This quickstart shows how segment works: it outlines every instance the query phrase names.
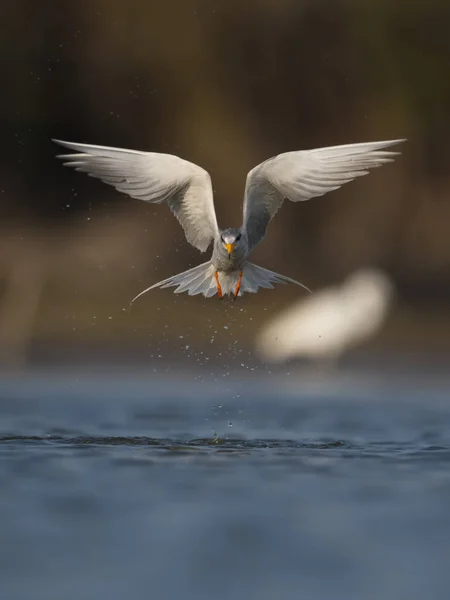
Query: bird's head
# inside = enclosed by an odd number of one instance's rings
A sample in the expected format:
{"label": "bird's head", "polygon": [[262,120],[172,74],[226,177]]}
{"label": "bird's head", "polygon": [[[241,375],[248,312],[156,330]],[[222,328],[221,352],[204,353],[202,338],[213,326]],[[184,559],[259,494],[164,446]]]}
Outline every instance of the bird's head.
{"label": "bird's head", "polygon": [[240,230],[235,228],[229,228],[221,232],[220,241],[223,246],[226,250],[230,258],[236,248],[240,245],[242,238],[242,234]]}

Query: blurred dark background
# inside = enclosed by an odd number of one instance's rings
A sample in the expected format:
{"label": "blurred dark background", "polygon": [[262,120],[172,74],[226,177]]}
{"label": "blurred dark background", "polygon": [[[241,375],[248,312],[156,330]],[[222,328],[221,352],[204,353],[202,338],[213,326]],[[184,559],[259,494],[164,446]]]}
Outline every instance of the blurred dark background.
{"label": "blurred dark background", "polygon": [[99,182],[64,168],[54,157],[59,151],[50,138],[172,153],[204,166],[212,175],[219,225],[240,225],[245,174],[257,163],[280,152],[361,141],[408,138],[399,159],[327,196],[296,205],[287,202],[269,229],[269,238],[255,251],[254,262],[300,280],[315,290],[340,280],[359,266],[376,266],[388,271],[397,286],[398,300],[387,325],[373,345],[399,352],[446,356],[450,349],[450,135],[450,39],[449,32],[450,4],[436,0],[204,0],[48,2],[15,1],[0,7],[2,91],[0,102],[1,125],[0,346],[4,365],[25,364],[77,354],[88,361],[104,353],[121,355],[132,351],[150,365],[157,358],[183,357],[192,342],[220,354],[221,344],[239,342],[242,352],[251,353],[253,336],[266,318],[299,297],[299,289],[285,286],[244,298],[234,305],[157,290],[145,296],[127,313],[128,301],[144,287],[205,260],[186,243],[181,228],[164,206],[150,206],[127,197]]}

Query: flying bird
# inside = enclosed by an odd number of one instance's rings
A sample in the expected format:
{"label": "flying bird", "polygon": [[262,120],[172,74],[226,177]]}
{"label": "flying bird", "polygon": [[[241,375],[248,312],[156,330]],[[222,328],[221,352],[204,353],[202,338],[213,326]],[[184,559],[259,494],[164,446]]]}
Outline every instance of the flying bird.
{"label": "flying bird", "polygon": [[76,143],[58,140],[54,142],[76,152],[57,156],[68,166],[97,178],[134,198],[156,204],[166,202],[184,230],[187,241],[203,253],[213,244],[212,255],[209,261],[150,286],[135,297],[132,302],[145,293],[155,288],[176,287],[175,293],[187,292],[191,295],[202,294],[206,297],[231,295],[235,298],[247,292],[256,293],[259,288],[273,288],[273,283],[292,283],[305,287],[299,282],[249,262],[248,257],[257,244],[264,239],[268,225],[286,199],[296,202],[323,195],[360,176],[367,174],[369,169],[391,162],[398,153],[384,149],[406,140],[394,140],[352,144],[283,153],[256,166],[247,175],[243,207],[243,225],[239,228],[219,229],[214,207],[211,179],[207,170],[174,155]]}
{"label": "flying bird", "polygon": [[326,288],[312,296],[288,307],[262,328],[256,340],[256,348],[259,355],[267,362],[279,363],[294,358],[306,358],[316,361],[334,362],[346,351],[370,338],[381,328],[389,313],[394,294],[394,286],[387,274],[376,268],[363,268],[353,273],[340,285]]}

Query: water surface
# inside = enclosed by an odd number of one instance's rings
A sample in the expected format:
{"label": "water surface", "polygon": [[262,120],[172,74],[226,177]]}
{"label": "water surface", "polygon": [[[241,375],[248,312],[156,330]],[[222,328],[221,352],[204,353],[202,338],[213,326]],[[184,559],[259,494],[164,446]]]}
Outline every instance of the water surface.
{"label": "water surface", "polygon": [[0,597],[10,600],[43,599],[51,600],[149,598],[337,599],[400,599],[448,598],[450,542],[450,382],[419,377],[381,378],[336,375],[326,379],[298,376],[230,378],[226,384],[195,379],[187,373],[165,378],[138,374],[46,373],[20,377],[3,377],[0,383],[0,472],[1,492]]}

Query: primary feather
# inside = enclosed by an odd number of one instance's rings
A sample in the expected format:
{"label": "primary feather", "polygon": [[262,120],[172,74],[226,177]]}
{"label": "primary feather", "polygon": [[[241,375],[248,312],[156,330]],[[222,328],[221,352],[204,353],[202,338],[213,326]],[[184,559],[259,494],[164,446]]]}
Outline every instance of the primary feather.
{"label": "primary feather", "polygon": [[400,153],[382,150],[405,140],[397,140],[351,144],[284,153],[265,161],[250,171],[247,177],[244,201],[244,224],[247,234],[250,249],[264,238],[269,223],[286,199],[296,202],[310,199],[336,189],[357,177],[368,174],[370,169],[392,161]]}
{"label": "primary feather", "polygon": [[65,161],[63,165],[72,167],[78,171],[86,172],[134,198],[153,203],[166,202],[183,227],[187,241],[204,253],[212,241],[219,234],[213,201],[213,194],[210,176],[203,168],[173,155],[123,149],[53,140],[57,143],[79,153],[58,156]]}

